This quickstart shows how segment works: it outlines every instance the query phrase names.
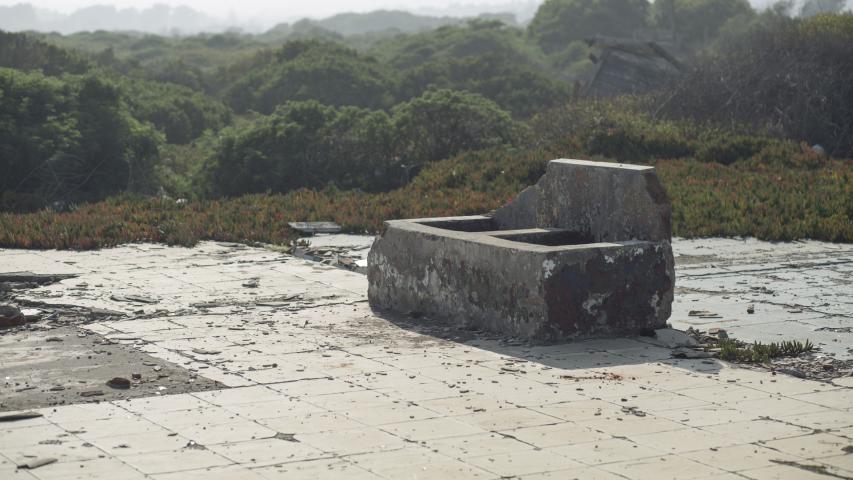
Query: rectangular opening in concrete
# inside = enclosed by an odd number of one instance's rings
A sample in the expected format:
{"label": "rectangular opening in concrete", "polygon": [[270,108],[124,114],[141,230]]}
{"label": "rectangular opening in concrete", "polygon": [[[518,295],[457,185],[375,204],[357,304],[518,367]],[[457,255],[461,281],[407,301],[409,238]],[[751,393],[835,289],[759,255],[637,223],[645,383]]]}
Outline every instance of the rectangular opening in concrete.
{"label": "rectangular opening in concrete", "polygon": [[478,217],[476,218],[460,218],[456,219],[450,218],[438,220],[421,221],[416,223],[423,225],[447,230],[467,232],[485,232],[498,230],[500,229],[496,222],[491,217]]}
{"label": "rectangular opening in concrete", "polygon": [[594,237],[589,233],[565,230],[552,230],[552,231],[533,233],[521,233],[515,234],[511,233],[495,235],[491,236],[516,242],[548,246],[576,245],[596,243]]}

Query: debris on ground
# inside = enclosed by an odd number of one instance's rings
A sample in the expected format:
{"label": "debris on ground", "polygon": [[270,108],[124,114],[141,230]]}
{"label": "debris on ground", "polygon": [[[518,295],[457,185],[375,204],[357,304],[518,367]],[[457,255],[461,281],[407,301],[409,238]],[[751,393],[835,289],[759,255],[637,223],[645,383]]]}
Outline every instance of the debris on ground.
{"label": "debris on ground", "polygon": [[59,282],[59,281],[76,277],[78,275],[72,274],[38,274],[24,271],[26,272],[8,272],[0,273],[0,283],[18,284],[17,289],[27,284],[44,285]]}
{"label": "debris on ground", "polygon": [[24,420],[42,417],[43,415],[37,412],[26,412],[22,413],[18,413],[5,415],[0,415],[0,422],[8,422]]}
{"label": "debris on ground", "polygon": [[150,297],[141,295],[126,294],[122,295],[115,294],[110,297],[113,300],[122,302],[137,303],[153,304],[158,303],[158,299]]}
{"label": "debris on ground", "polygon": [[702,359],[713,358],[714,356],[712,353],[698,349],[691,348],[685,347],[679,347],[672,350],[672,358],[695,359]]}
{"label": "debris on ground", "polygon": [[200,348],[193,348],[191,352],[202,355],[215,355],[221,353],[221,351],[215,350],[211,350]]}
{"label": "debris on ground", "polygon": [[785,374],[799,378],[817,380],[831,380],[836,378],[853,376],[853,360],[842,360],[823,354],[808,339],[802,342],[794,340],[768,343],[754,342],[750,343],[730,338],[724,329],[717,327],[711,327],[706,332],[690,327],[683,333],[697,342],[692,346],[683,346],[672,349],[672,358],[699,359],[717,358],[735,363],[755,365],[767,368],[773,372]]}
{"label": "debris on ground", "polygon": [[295,434],[291,433],[286,433],[278,432],[273,437],[273,438],[290,442],[298,442],[300,441],[295,438]]}
{"label": "debris on ground", "polygon": [[288,225],[293,229],[305,234],[313,235],[319,233],[336,233],[340,232],[342,228],[339,224],[332,222],[289,222]]}
{"label": "debris on ground", "polygon": [[106,385],[112,388],[117,389],[129,389],[131,386],[131,380],[121,377],[115,377],[106,382]]}
{"label": "debris on ground", "polygon": [[26,320],[20,309],[10,305],[0,305],[0,328],[6,328],[18,326],[25,324]]}
{"label": "debris on ground", "polygon": [[54,463],[58,461],[56,458],[48,457],[37,457],[37,458],[30,460],[23,463],[20,463],[16,466],[20,469],[30,469],[30,470]]}
{"label": "debris on ground", "polygon": [[327,265],[361,273],[365,273],[367,265],[366,259],[356,256],[351,248],[341,247],[313,247],[308,245],[302,246],[297,245],[293,251],[294,256],[308,260],[315,261]]}
{"label": "debris on ground", "polygon": [[669,328],[655,330],[654,336],[658,342],[670,348],[683,347],[693,347],[699,345],[698,341],[690,335],[682,331]]}

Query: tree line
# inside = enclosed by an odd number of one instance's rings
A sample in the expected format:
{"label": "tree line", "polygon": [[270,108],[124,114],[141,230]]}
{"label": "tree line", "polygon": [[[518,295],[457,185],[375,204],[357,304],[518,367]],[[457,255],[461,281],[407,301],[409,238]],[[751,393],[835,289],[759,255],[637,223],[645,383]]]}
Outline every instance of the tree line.
{"label": "tree line", "polygon": [[[853,14],[822,14],[806,17],[781,6],[758,13],[742,0],[592,0],[547,0],[526,28],[481,19],[408,34],[333,36],[290,28],[277,46],[258,36],[234,34],[199,35],[179,38],[96,31],[68,36],[0,33],[0,209],[33,209],[57,201],[91,201],[122,191],[192,196],[235,196],[247,193],[327,187],[379,191],[397,188],[414,178],[424,165],[468,151],[501,146],[509,149],[548,144],[632,161],[624,152],[649,152],[653,158],[695,157],[723,163],[751,157],[774,138],[821,145],[830,155],[853,158],[853,61]],[[683,78],[667,88],[631,102],[615,100],[597,112],[585,110],[577,86],[592,69],[586,38],[597,36],[657,40],[690,66]],[[662,126],[673,122],[738,132],[748,139],[733,143],[725,134],[698,141],[679,127],[676,140],[652,144]],[[580,128],[566,111],[584,112],[601,125],[618,125],[616,129]]]}

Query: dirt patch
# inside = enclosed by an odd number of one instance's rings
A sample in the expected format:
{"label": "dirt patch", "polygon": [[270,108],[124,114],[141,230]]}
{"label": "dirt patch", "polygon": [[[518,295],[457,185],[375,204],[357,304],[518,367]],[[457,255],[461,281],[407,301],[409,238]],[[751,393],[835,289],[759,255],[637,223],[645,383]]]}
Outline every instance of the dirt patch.
{"label": "dirt patch", "polygon": [[69,404],[86,403],[226,388],[222,384],[205,378],[180,366],[148,355],[130,346],[114,342],[78,327],[85,325],[124,318],[123,313],[85,307],[28,301],[18,298],[15,293],[41,285],[49,284],[70,277],[69,275],[50,275],[22,272],[11,274],[0,274],[0,303],[19,309],[25,317],[25,321],[8,328],[0,328],[0,373],[0,411],[13,411]]}
{"label": "dirt patch", "polygon": [[[3,352],[2,373],[0,388],[0,411],[11,411],[69,404],[95,402],[226,388],[222,384],[205,378],[180,366],[153,357],[128,346],[112,342],[99,335],[88,333],[75,327],[60,327],[39,332],[21,331],[0,336],[0,348]],[[117,377],[129,382],[114,381]]]}

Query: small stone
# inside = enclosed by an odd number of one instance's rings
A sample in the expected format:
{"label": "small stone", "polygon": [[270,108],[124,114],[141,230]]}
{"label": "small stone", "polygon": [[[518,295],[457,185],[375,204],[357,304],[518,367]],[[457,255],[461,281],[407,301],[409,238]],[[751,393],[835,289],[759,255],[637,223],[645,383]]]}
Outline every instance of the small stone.
{"label": "small stone", "polygon": [[755,313],[755,309],[754,305],[751,304],[747,306],[747,313],[749,314],[753,314]]}
{"label": "small stone", "polygon": [[807,377],[806,373],[800,370],[793,368],[780,368],[776,370],[781,373],[787,374],[793,376],[797,378],[805,378]]}
{"label": "small stone", "polygon": [[0,305],[0,328],[5,328],[23,325],[26,321],[25,317],[19,309],[10,305]]}
{"label": "small stone", "polygon": [[141,380],[142,376],[140,373],[132,373],[131,377],[135,380]]}
{"label": "small stone", "polygon": [[112,388],[117,389],[128,389],[131,387],[131,383],[128,379],[121,377],[114,377],[114,378],[106,382],[106,385]]}
{"label": "small stone", "polygon": [[286,433],[278,432],[273,438],[290,442],[298,442],[300,441],[295,438],[295,434],[291,433]]}

